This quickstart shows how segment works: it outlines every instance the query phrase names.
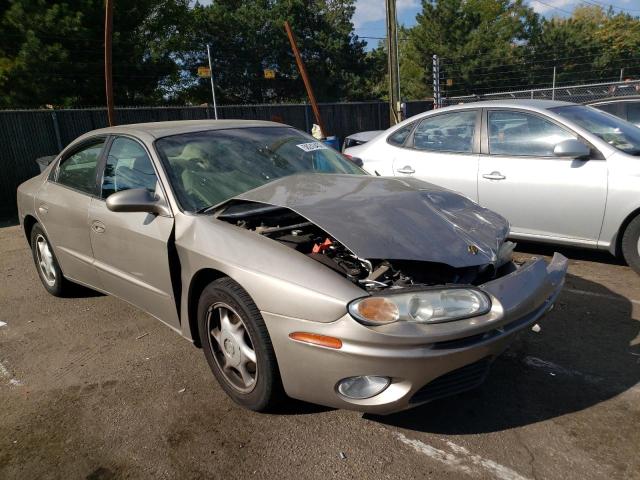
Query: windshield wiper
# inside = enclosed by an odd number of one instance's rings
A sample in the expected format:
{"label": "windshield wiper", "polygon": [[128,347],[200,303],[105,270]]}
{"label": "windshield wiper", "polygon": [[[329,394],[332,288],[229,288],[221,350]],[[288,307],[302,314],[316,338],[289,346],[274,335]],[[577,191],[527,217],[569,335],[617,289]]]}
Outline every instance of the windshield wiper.
{"label": "windshield wiper", "polygon": [[212,205],[204,207],[203,207],[195,211],[196,214],[204,214],[208,213],[220,204],[214,204],[216,205]]}

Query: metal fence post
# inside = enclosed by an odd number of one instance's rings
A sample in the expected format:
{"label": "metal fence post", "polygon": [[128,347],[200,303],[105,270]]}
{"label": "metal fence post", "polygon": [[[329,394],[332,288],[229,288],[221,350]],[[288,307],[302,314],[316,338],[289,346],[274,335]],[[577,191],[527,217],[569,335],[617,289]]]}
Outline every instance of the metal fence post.
{"label": "metal fence post", "polygon": [[311,131],[311,127],[309,123],[309,118],[308,105],[305,101],[304,106],[305,126],[305,131],[308,133],[312,132]]}
{"label": "metal fence post", "polygon": [[57,117],[55,110],[51,110],[51,115],[53,122],[54,130],[56,138],[59,153],[63,148],[61,137],[58,120]]}

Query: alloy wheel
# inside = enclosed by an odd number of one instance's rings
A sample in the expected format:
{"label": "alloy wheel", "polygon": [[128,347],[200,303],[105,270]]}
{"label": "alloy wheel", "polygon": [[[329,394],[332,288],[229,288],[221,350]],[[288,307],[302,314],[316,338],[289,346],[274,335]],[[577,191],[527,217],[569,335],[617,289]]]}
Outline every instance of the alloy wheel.
{"label": "alloy wheel", "polygon": [[207,311],[206,323],[209,334],[208,342],[215,360],[226,381],[235,389],[243,393],[249,393],[254,389],[257,381],[258,373],[257,357],[249,331],[239,314],[230,306],[221,301],[210,306]]}
{"label": "alloy wheel", "polygon": [[36,254],[40,270],[44,280],[51,287],[55,285],[56,279],[56,275],[53,256],[48,242],[44,236],[39,233],[36,238]]}

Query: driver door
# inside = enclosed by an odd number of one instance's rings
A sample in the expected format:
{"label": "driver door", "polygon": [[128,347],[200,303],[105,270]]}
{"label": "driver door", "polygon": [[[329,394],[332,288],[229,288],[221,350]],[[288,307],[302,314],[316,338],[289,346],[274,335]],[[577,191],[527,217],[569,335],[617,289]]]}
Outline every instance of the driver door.
{"label": "driver door", "polygon": [[539,113],[508,109],[487,109],[484,123],[482,151],[479,162],[478,181],[479,202],[482,206],[498,212],[509,220],[514,236],[542,240],[549,239],[590,244],[596,244],[603,220],[607,190],[607,172],[606,161],[595,158],[583,159],[559,158],[553,152],[555,145],[566,139],[578,139],[578,134]]}
{"label": "driver door", "polygon": [[115,192],[136,188],[145,188],[164,197],[153,164],[145,147],[135,139],[119,136],[111,142],[103,171],[100,196],[92,200],[89,211],[90,237],[97,271],[103,287],[106,291],[135,305],[175,328],[179,327],[178,317],[172,281],[169,256],[169,241],[173,231],[173,218],[141,212],[111,212],[106,205],[106,198]]}

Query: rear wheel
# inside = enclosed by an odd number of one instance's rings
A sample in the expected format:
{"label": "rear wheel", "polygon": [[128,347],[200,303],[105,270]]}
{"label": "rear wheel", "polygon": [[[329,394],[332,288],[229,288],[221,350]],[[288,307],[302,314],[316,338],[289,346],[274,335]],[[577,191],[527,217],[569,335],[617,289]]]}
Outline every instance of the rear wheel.
{"label": "rear wheel", "polygon": [[45,289],[51,294],[58,297],[63,296],[67,293],[70,287],[69,283],[64,277],[61,270],[50,243],[40,224],[36,224],[32,227],[31,234],[31,241],[32,253],[39,276]]}
{"label": "rear wheel", "polygon": [[623,235],[621,243],[621,247],[624,258],[629,266],[637,273],[640,274],[640,215],[638,215],[628,225]]}
{"label": "rear wheel", "polygon": [[205,357],[214,375],[227,394],[238,404],[252,410],[259,411],[270,410],[278,404],[284,396],[276,358],[266,326],[258,309],[246,291],[234,281],[228,278],[222,278],[211,283],[203,290],[198,307],[198,324],[200,337]]}

